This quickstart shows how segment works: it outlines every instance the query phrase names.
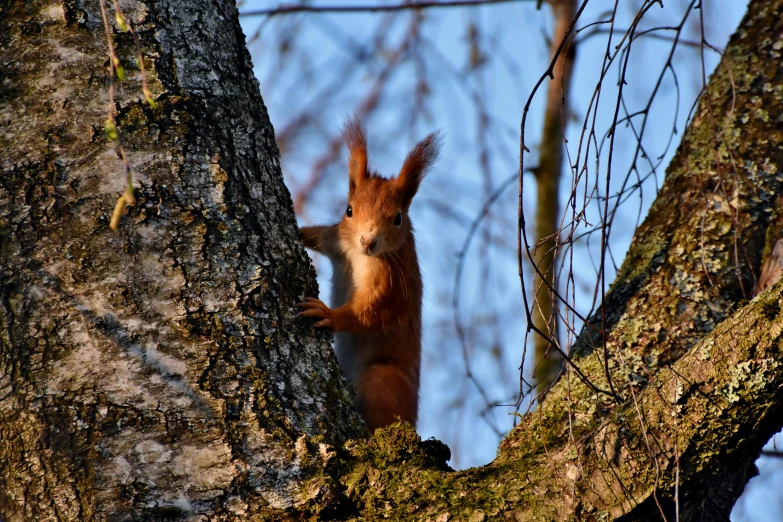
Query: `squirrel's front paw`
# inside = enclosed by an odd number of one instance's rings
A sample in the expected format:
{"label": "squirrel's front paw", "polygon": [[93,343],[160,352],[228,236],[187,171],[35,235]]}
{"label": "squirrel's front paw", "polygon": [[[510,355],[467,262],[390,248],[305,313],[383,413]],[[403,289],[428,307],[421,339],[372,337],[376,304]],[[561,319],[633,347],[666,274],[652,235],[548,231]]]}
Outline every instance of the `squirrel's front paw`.
{"label": "squirrel's front paw", "polygon": [[333,328],[333,311],[320,300],[315,298],[307,298],[300,305],[304,310],[297,315],[301,317],[311,317],[320,318],[321,320],[315,323],[314,326],[320,328]]}

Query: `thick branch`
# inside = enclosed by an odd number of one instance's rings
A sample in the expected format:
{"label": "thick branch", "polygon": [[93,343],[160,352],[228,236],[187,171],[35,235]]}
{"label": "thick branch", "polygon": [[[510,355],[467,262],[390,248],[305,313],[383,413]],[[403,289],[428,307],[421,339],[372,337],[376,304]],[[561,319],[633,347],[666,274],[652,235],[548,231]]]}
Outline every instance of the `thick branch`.
{"label": "thick branch", "polygon": [[[592,332],[600,331],[602,311],[590,320],[599,328],[585,330],[574,348],[575,361],[590,378],[603,389],[608,387],[604,369],[607,362],[616,388],[629,400],[663,368],[678,360],[736,309],[739,303],[751,296],[776,204],[776,197],[782,193],[783,135],[770,115],[783,111],[783,95],[770,87],[783,84],[783,69],[777,65],[779,52],[772,40],[763,35],[783,32],[782,0],[757,0],[752,2],[738,32],[733,36],[667,172],[665,182],[644,223],[639,227],[622,267],[603,305],[606,317],[608,362],[604,359],[603,340]],[[540,411],[526,418],[507,440],[507,445],[524,447],[523,460],[535,459],[590,435],[615,406],[575,379],[564,378],[554,387]],[[712,484],[711,494],[727,499],[721,507],[727,513],[739,492],[733,485],[743,480],[747,466],[729,466],[727,475]],[[629,487],[633,491],[645,484],[642,476]]]}
{"label": "thick branch", "polygon": [[[488,466],[456,473],[442,470],[440,447],[421,441],[410,429],[396,425],[382,432],[372,442],[355,447],[339,469],[345,483],[351,485],[344,493],[357,510],[369,518],[384,516],[402,519],[436,519],[447,512],[454,520],[510,519],[532,521],[615,519],[625,515],[625,520],[657,519],[656,490],[664,511],[671,512],[675,476],[678,471],[681,520],[688,520],[700,513],[704,520],[723,519],[719,515],[741,492],[745,481],[732,481],[716,489],[715,482],[733,479],[780,427],[783,410],[783,286],[778,284],[729,318],[701,341],[684,357],[652,379],[644,390],[609,416],[590,435],[572,445],[550,447],[549,452],[531,457],[524,446],[537,441],[508,439],[501,448],[500,458]],[[727,486],[733,488],[729,497],[725,496]]]}

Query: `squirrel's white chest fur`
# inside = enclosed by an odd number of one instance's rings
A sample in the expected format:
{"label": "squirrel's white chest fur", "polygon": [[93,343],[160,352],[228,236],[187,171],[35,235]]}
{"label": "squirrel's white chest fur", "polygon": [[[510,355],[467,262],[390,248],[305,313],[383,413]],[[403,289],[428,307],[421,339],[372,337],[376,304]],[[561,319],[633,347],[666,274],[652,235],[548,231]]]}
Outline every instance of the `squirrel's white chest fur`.
{"label": "squirrel's white chest fur", "polygon": [[[332,283],[331,308],[337,308],[349,301],[358,288],[363,288],[371,284],[372,264],[375,259],[358,252],[347,253],[345,259],[332,259],[333,270]],[[367,361],[373,354],[373,334],[337,332],[335,336],[335,342],[334,349],[343,373],[352,384],[356,385],[359,376]]]}

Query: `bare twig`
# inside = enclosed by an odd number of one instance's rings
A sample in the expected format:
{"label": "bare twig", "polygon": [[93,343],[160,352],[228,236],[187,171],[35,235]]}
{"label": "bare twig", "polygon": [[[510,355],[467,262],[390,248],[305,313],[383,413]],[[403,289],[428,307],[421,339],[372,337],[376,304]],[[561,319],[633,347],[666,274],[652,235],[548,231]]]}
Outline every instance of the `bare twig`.
{"label": "bare twig", "polygon": [[[121,80],[125,78],[125,70],[116,54],[106,7],[105,0],[100,0],[100,4],[109,52],[109,96],[107,120],[105,124],[105,133],[108,140],[115,142],[118,151],[122,159],[126,177],[126,188],[116,202],[109,226],[111,230],[116,230],[123,212],[126,205],[133,205],[135,201],[133,185],[133,173],[128,160],[126,152],[122,143],[120,132],[116,124],[114,94],[115,90],[115,76]],[[117,0],[113,0],[116,21],[121,30],[130,32],[135,42],[142,81],[142,88],[145,99],[150,106],[156,107],[156,104],[148,87],[143,58],[143,49],[140,39],[121,11]]]}
{"label": "bare twig", "polygon": [[115,141],[122,158],[127,180],[125,190],[117,200],[110,223],[110,230],[116,230],[119,220],[126,205],[131,205],[135,203],[135,198],[133,194],[133,175],[124,148],[121,143],[119,131],[116,124],[115,114],[114,91],[115,76],[124,77],[124,72],[119,59],[116,55],[107,13],[104,0],[100,0],[100,3],[109,51],[109,93],[108,114],[105,129],[106,136],[109,141]]}
{"label": "bare twig", "polygon": [[363,5],[351,6],[347,5],[317,6],[303,4],[287,5],[283,4],[275,8],[252,10],[241,12],[240,16],[244,17],[257,16],[271,16],[296,13],[346,13],[369,12],[387,12],[420,9],[464,7],[510,3],[530,2],[535,0],[449,0],[444,2],[430,1],[414,2],[384,5]]}

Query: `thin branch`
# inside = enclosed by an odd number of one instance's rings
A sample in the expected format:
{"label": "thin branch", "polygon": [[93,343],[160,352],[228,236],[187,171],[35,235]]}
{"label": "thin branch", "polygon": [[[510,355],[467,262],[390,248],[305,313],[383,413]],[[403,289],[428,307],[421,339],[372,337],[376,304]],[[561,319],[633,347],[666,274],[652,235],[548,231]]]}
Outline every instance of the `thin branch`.
{"label": "thin branch", "polygon": [[116,125],[114,96],[115,86],[115,75],[122,79],[125,70],[121,67],[121,63],[115,52],[109,21],[104,0],[100,0],[100,4],[109,52],[109,99],[107,120],[105,126],[107,140],[116,142],[116,146],[121,155],[126,175],[126,188],[116,202],[110,223],[110,229],[115,231],[118,226],[120,218],[126,205],[133,205],[135,201],[133,190],[133,174],[120,138],[120,134]]}
{"label": "thin branch", "polygon": [[444,8],[489,5],[508,3],[529,2],[534,0],[450,0],[441,2],[431,1],[426,1],[384,5],[367,5],[349,6],[345,5],[331,6],[296,5],[281,5],[275,8],[245,11],[240,13],[240,17],[261,16],[271,16],[305,12],[310,13],[346,13],[369,12],[384,12],[431,8]]}

